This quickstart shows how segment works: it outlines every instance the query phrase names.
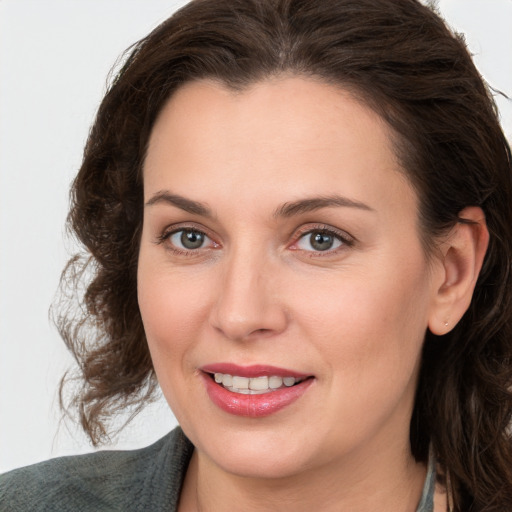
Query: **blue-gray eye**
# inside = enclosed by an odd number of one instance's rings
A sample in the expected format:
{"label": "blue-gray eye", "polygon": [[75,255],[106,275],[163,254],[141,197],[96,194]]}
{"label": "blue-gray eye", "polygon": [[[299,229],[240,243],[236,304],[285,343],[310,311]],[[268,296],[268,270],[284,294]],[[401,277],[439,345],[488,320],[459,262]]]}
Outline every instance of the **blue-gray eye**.
{"label": "blue-gray eye", "polygon": [[172,234],[169,238],[170,242],[175,246],[181,249],[190,250],[199,249],[204,245],[205,241],[208,237],[203,233],[199,231],[188,229],[182,229]]}
{"label": "blue-gray eye", "polygon": [[318,230],[316,231],[312,231],[303,235],[298,241],[297,246],[299,249],[309,251],[318,251],[320,252],[335,249],[342,245],[343,241],[338,236],[333,233]]}

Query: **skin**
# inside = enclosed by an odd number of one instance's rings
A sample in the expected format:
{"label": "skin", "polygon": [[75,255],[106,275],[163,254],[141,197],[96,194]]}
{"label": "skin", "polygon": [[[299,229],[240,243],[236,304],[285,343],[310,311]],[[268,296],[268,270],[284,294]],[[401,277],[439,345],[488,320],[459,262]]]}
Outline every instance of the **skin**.
{"label": "skin", "polygon": [[[195,448],[182,493],[179,510],[229,510],[234,502],[239,510],[415,511],[427,471],[410,456],[409,427],[425,329],[444,334],[467,309],[486,244],[481,210],[469,208],[466,213],[478,223],[476,228],[461,224],[439,248],[439,255],[428,260],[421,245],[417,217],[418,200],[394,154],[388,128],[376,114],[342,90],[309,78],[284,76],[252,85],[238,94],[218,83],[205,80],[184,85],[166,104],[153,129],[144,168],[145,211],[138,270],[139,305],[157,377],[167,401]],[[279,412],[263,418],[238,417],[222,411],[208,398],[199,368],[217,362],[274,365],[314,376],[314,382],[300,399]],[[275,214],[284,204],[313,197],[331,197],[335,194],[367,206],[363,207],[333,205],[283,216]],[[314,250],[308,232],[328,227],[349,241],[336,241],[331,251]],[[203,204],[212,214],[193,213],[155,197],[165,191]],[[196,250],[180,246],[180,235],[168,235],[185,228],[206,233],[205,243]],[[446,507],[442,495],[437,495],[436,511]]]}

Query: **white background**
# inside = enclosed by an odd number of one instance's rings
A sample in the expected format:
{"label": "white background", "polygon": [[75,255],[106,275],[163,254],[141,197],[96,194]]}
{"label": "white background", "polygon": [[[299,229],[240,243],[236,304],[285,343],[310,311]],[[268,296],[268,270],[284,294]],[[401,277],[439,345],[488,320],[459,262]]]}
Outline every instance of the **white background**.
{"label": "white background", "polygon": [[[0,472],[55,456],[92,450],[84,435],[67,423],[61,424],[56,394],[59,378],[73,362],[48,318],[48,309],[56,291],[60,273],[73,246],[65,237],[64,224],[67,211],[69,183],[79,167],[88,130],[105,88],[108,71],[122,51],[170,15],[183,1],[159,0],[0,0]],[[479,69],[492,85],[512,96],[512,0],[440,0],[439,7],[452,26],[465,33]],[[176,423],[164,400],[145,410],[124,432],[112,447],[133,448],[146,445],[165,434]],[[498,97],[505,132],[512,140],[512,103]]]}

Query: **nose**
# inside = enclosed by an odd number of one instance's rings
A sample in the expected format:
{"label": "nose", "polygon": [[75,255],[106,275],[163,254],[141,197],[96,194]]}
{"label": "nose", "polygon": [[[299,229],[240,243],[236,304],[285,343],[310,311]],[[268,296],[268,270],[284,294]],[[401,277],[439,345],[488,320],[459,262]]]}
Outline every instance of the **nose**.
{"label": "nose", "polygon": [[223,268],[218,277],[220,283],[211,312],[210,322],[215,329],[231,340],[242,341],[262,336],[270,336],[280,333],[286,329],[288,317],[284,304],[282,304],[278,281],[278,265],[267,260],[261,255],[247,253],[251,251],[239,252],[223,262]]}

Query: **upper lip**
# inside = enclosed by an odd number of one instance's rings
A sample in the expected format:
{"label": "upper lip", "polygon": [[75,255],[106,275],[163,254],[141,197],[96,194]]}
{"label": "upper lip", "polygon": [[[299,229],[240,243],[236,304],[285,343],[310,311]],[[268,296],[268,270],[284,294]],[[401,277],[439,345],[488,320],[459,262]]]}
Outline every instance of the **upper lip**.
{"label": "upper lip", "polygon": [[304,378],[309,377],[312,375],[292,370],[269,365],[264,365],[258,364],[254,365],[242,366],[232,363],[222,362],[220,363],[213,363],[200,367],[200,370],[207,373],[219,373],[250,378],[265,376],[276,376],[287,377]]}

